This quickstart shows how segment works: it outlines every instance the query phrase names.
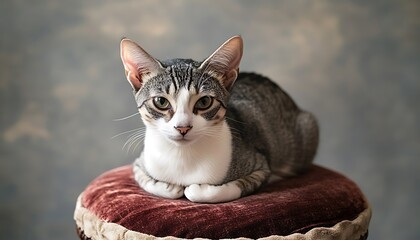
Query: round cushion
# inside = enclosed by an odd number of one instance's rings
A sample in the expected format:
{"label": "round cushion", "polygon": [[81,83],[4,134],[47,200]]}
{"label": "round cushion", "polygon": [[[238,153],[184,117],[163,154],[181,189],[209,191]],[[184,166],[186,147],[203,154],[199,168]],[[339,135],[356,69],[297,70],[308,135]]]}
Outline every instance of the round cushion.
{"label": "round cushion", "polygon": [[306,174],[293,178],[274,181],[263,186],[258,192],[231,202],[215,204],[204,204],[194,203],[184,198],[174,200],[157,197],[145,192],[138,186],[133,177],[131,165],[114,169],[103,174],[90,183],[80,195],[77,202],[74,216],[81,239],[152,239],[156,237],[169,239],[184,238],[206,238],[211,239],[234,238],[247,238],[256,239],[260,238],[291,239],[366,239],[371,211],[362,193],[355,183],[338,173],[319,166],[313,165]]}

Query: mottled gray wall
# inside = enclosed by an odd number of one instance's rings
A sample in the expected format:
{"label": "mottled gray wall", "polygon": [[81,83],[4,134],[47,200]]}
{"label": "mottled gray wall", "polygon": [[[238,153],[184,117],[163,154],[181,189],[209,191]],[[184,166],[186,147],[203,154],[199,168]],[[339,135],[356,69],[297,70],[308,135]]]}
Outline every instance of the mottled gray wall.
{"label": "mottled gray wall", "polygon": [[118,47],[121,37],[126,36],[136,40],[157,58],[184,57],[203,59],[230,36],[241,33],[245,41],[245,51],[241,70],[260,72],[272,78],[292,95],[301,107],[316,113],[321,126],[321,145],[315,162],[344,173],[360,185],[373,207],[374,214],[370,230],[370,239],[420,239],[420,160],[419,102],[420,72],[420,1],[147,1],[103,1],[5,0],[0,5],[0,239],[76,239],[72,217],[76,197],[93,178],[108,169],[130,163],[140,150],[128,153],[121,149],[126,139],[122,137],[110,138],[116,134],[140,126],[138,117],[122,121],[112,121],[136,112],[129,85],[124,78]]}

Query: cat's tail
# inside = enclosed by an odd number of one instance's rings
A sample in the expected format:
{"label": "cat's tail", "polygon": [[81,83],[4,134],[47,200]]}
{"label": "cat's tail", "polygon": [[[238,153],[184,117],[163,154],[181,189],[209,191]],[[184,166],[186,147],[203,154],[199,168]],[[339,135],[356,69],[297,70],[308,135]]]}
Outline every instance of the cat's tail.
{"label": "cat's tail", "polygon": [[308,112],[303,111],[298,114],[296,119],[295,132],[296,139],[296,143],[295,156],[291,160],[286,162],[280,167],[272,170],[273,173],[283,178],[291,177],[302,173],[306,171],[311,166],[317,150],[319,139],[319,128],[316,119],[312,114]]}

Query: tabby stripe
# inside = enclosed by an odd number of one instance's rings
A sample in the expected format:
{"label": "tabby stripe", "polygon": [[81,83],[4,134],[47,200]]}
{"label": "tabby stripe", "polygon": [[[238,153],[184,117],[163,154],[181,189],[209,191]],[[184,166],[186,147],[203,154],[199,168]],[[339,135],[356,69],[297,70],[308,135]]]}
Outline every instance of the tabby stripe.
{"label": "tabby stripe", "polygon": [[191,63],[189,66],[189,72],[188,70],[189,74],[189,80],[187,85],[187,89],[190,90],[190,87],[193,81],[193,69]]}
{"label": "tabby stripe", "polygon": [[166,95],[167,93],[169,95],[170,90],[170,86],[172,85],[168,84],[167,84],[165,88]]}
{"label": "tabby stripe", "polygon": [[214,118],[215,116],[219,111],[221,107],[221,105],[219,105],[210,110],[202,114],[203,118],[208,119],[206,120],[210,120]]}
{"label": "tabby stripe", "polygon": [[180,71],[175,71],[175,79],[177,80],[177,84],[178,90],[181,88],[181,84],[183,79],[180,74]]}
{"label": "tabby stripe", "polygon": [[[182,82],[186,83],[191,79],[190,64],[186,65],[186,67],[185,72],[187,73],[184,77],[184,81]],[[185,86],[189,85],[187,84],[185,85],[183,86]]]}
{"label": "tabby stripe", "polygon": [[178,88],[177,86],[176,75],[173,65],[171,68],[171,73],[170,75],[172,83],[174,86],[175,92],[177,92]]}
{"label": "tabby stripe", "polygon": [[157,111],[154,109],[150,107],[146,104],[145,107],[148,112],[152,115],[152,118],[156,119],[161,118],[165,116],[166,115],[162,113]]}
{"label": "tabby stripe", "polygon": [[241,196],[244,196],[249,194],[259,188],[263,182],[264,183],[267,180],[271,172],[267,169],[263,169],[255,171],[249,175],[234,181],[236,184],[241,190],[242,191]]}

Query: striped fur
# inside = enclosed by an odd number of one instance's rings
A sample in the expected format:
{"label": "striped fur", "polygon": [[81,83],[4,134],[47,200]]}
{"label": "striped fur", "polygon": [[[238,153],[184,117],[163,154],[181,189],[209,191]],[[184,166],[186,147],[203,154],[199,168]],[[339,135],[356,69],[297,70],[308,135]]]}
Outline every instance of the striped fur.
{"label": "striped fur", "polygon": [[268,180],[273,173],[283,177],[293,176],[306,170],[311,163],[315,154],[318,142],[318,127],[315,119],[310,113],[300,110],[290,97],[280,88],[268,79],[256,74],[238,74],[239,64],[242,54],[242,39],[238,36],[230,39],[226,42],[209,57],[202,62],[198,62],[188,59],[156,60],[131,40],[123,39],[121,45],[121,54],[127,78],[132,86],[139,111],[146,128],[143,151],[134,164],[134,176],[139,185],[152,194],[167,198],[178,198],[184,195],[193,202],[221,202],[230,201],[252,193]]}

